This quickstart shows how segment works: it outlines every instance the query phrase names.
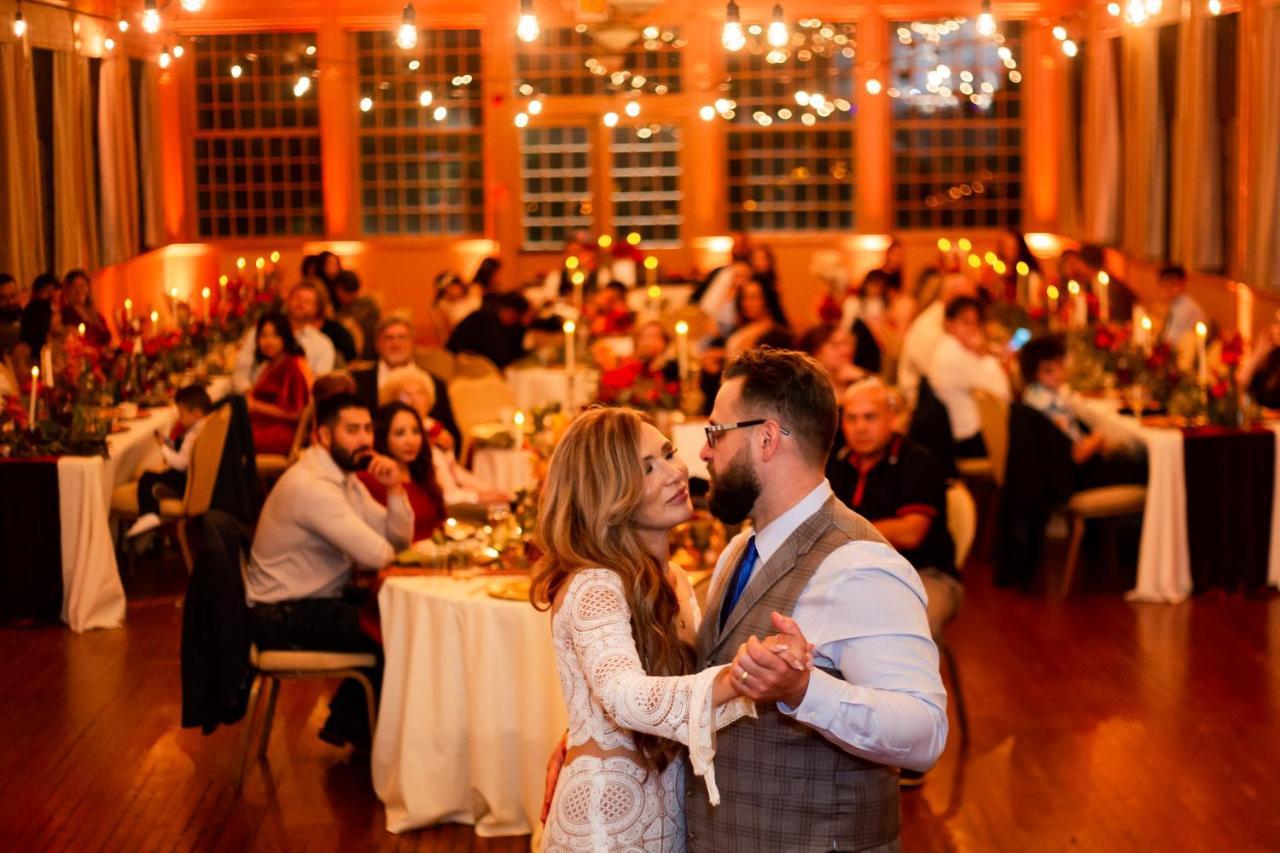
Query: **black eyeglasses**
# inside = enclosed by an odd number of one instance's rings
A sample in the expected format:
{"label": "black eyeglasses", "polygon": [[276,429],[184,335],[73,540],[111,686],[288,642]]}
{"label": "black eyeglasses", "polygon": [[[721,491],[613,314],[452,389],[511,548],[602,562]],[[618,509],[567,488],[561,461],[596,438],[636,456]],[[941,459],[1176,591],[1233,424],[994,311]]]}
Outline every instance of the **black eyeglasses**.
{"label": "black eyeglasses", "polygon": [[[720,434],[737,429],[751,427],[767,423],[770,419],[756,419],[740,422],[706,426],[704,429],[707,443],[710,448],[714,450],[717,438]],[[779,425],[779,429],[784,436],[791,436],[790,432]]]}

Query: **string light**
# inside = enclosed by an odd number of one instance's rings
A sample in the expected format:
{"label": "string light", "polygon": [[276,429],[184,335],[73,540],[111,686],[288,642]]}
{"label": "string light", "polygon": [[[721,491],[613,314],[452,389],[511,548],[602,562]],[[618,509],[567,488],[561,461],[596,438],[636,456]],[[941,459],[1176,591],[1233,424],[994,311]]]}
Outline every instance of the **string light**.
{"label": "string light", "polygon": [[520,14],[516,30],[517,37],[522,41],[529,43],[534,41],[540,36],[540,27],[533,6],[533,0],[521,0]]}
{"label": "string light", "polygon": [[709,105],[705,105],[700,108],[699,114],[703,121],[711,121],[715,118],[716,112],[715,108]]}
{"label": "string light", "polygon": [[205,7],[205,0],[181,0],[181,6],[184,11],[191,13],[198,13]]}
{"label": "string light", "polygon": [[117,23],[117,25],[119,32],[124,33],[128,31],[130,25],[127,20],[122,18]]}
{"label": "string light", "polygon": [[1134,26],[1141,26],[1148,20],[1149,16],[1146,4],[1141,0],[1129,0],[1125,8],[1125,12],[1124,16],[1127,23]]}
{"label": "string light", "polygon": [[442,121],[447,117],[448,111],[446,107],[442,105],[436,107],[433,113],[433,118],[437,121]]}
{"label": "string light", "polygon": [[541,114],[543,108],[543,104],[541,100],[535,99],[530,101],[527,107],[527,113],[532,116]]}
{"label": "string light", "polygon": [[242,76],[243,70],[242,66],[240,65],[238,61],[234,61],[229,70],[233,79],[238,79]]}
{"label": "string light", "polygon": [[396,45],[403,50],[411,50],[417,45],[418,35],[416,24],[416,13],[411,2],[404,7],[402,14],[402,20],[397,31],[396,40]]}
{"label": "string light", "polygon": [[630,117],[635,117],[639,116],[641,109],[639,101],[633,100],[627,103],[624,108],[624,112]]}
{"label": "string light", "polygon": [[1119,2],[1109,2],[1106,8],[1109,15],[1113,17],[1119,17],[1121,13],[1121,8]]}
{"label": "string light", "polygon": [[978,35],[987,38],[994,36],[997,30],[996,20],[991,10],[990,0],[982,0],[981,9],[980,13],[977,18],[975,28]]}
{"label": "string light", "polygon": [[159,56],[158,61],[159,67],[162,69],[166,69],[170,67],[171,61],[171,55],[168,49],[166,47]]}
{"label": "string light", "polygon": [[618,113],[611,111],[605,113],[602,120],[607,127],[613,127],[617,125],[619,118]]}
{"label": "string light", "polygon": [[172,55],[174,59],[180,59],[184,55],[185,51],[184,47],[180,44],[176,44],[172,49]]}
{"label": "string light", "polygon": [[1078,46],[1072,39],[1067,39],[1062,42],[1062,50],[1065,55],[1070,58],[1076,57],[1078,53]]}
{"label": "string light", "polygon": [[109,52],[113,51],[115,47],[115,43],[114,39],[110,37],[106,37],[103,43],[105,50]]}
{"label": "string light", "polygon": [[882,90],[882,85],[878,79],[873,78],[868,80],[865,85],[868,93],[872,95],[878,95]]}
{"label": "string light", "polygon": [[158,32],[161,24],[160,15],[157,9],[156,0],[145,0],[145,6],[143,15],[142,24],[144,31],[150,34],[154,34]]}
{"label": "string light", "polygon": [[14,36],[19,39],[23,38],[27,30],[27,24],[21,11],[16,11],[14,19],[12,29]]}
{"label": "string light", "polygon": [[514,122],[516,127],[523,128],[527,126],[529,122],[529,116],[524,112],[520,112],[515,115]]}
{"label": "string light", "polygon": [[300,98],[304,96],[311,88],[311,78],[306,75],[301,75],[294,84],[293,91],[295,97]]}
{"label": "string light", "polygon": [[1222,5],[1220,0],[1208,0],[1207,9],[1210,14],[1217,17],[1222,11]]}
{"label": "string light", "polygon": [[418,99],[420,106],[427,107],[431,105],[433,101],[433,93],[428,90],[423,90],[419,95]]}
{"label": "string light", "polygon": [[360,98],[359,107],[362,112],[368,112],[372,109],[373,103],[372,98],[367,96]]}
{"label": "string light", "polygon": [[770,46],[781,49],[786,46],[789,41],[788,29],[785,21],[783,7],[777,3],[772,9],[772,19],[767,31],[767,41]]}
{"label": "string light", "polygon": [[1064,26],[1058,25],[1053,28],[1052,33],[1055,39],[1059,41],[1064,41],[1067,37],[1067,32]]}
{"label": "string light", "polygon": [[736,52],[745,46],[746,41],[740,20],[740,12],[738,4],[733,0],[729,0],[726,9],[726,19],[723,27],[721,40],[724,48],[732,52]]}

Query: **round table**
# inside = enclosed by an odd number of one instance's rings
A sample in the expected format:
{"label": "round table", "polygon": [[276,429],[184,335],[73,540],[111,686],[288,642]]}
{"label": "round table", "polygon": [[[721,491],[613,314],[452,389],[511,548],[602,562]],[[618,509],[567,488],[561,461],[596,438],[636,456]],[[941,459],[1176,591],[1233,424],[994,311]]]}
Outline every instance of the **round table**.
{"label": "round table", "polygon": [[[506,379],[512,390],[516,408],[526,411],[557,403],[571,411],[587,405],[594,399],[599,379],[598,373],[593,370],[576,370],[571,381],[569,375],[563,367],[521,367],[506,370]],[[573,400],[569,400],[571,384]]]}
{"label": "round table", "polygon": [[474,824],[478,836],[526,835],[538,825],[547,758],[566,728],[567,720],[555,665],[548,613],[535,611],[529,603],[490,598],[485,590],[499,578],[483,575],[468,579],[433,576],[390,577],[378,595],[385,655],[385,671],[371,761],[374,789],[386,808],[388,831],[399,832],[447,821]]}
{"label": "round table", "polygon": [[480,448],[474,452],[472,466],[473,473],[481,480],[496,489],[513,493],[523,490],[530,489],[534,486],[533,457],[531,453],[523,449],[515,448]]}

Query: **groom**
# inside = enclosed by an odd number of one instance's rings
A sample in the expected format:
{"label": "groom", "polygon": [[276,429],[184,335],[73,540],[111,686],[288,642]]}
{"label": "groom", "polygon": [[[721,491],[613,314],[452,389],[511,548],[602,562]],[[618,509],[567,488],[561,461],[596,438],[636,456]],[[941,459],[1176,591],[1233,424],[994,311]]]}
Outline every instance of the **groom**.
{"label": "groom", "polygon": [[[947,732],[944,691],[926,617],[924,590],[915,570],[868,523],[835,498],[823,472],[838,418],[833,390],[822,368],[809,357],[790,351],[752,350],[726,367],[701,455],[711,471],[710,509],[731,525],[749,518],[752,524],[727,545],[716,567],[697,644],[698,669],[730,662],[737,690],[757,702],[758,718],[742,720],[718,732],[715,768],[722,802],[711,808],[704,785],[687,784],[687,824],[690,851],[900,850],[897,767],[926,771],[943,751]],[[756,638],[781,633],[787,644],[815,643],[814,670],[792,668]]]}

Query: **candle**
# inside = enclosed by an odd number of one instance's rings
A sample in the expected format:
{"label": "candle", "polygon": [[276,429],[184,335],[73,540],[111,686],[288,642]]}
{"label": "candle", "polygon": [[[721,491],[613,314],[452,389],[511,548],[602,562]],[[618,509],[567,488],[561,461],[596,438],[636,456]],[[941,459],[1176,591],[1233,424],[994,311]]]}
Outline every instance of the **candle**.
{"label": "candle", "polygon": [[247,259],[242,256],[236,259],[237,278],[239,281],[243,281],[243,273],[247,264]]}
{"label": "candle", "polygon": [[517,449],[521,448],[524,430],[524,426],[526,421],[525,415],[522,411],[518,410],[513,414],[513,438]]}
{"label": "candle", "polygon": [[575,351],[576,341],[575,337],[576,329],[576,325],[573,320],[569,320],[564,323],[563,329],[565,337],[565,358],[566,370],[571,373],[574,371],[576,363]]}
{"label": "candle", "polygon": [[1081,329],[1087,326],[1087,305],[1079,283],[1075,280],[1069,280],[1067,289],[1070,296],[1069,311],[1069,327],[1073,329]]}
{"label": "candle", "polygon": [[645,258],[643,264],[646,271],[646,283],[651,287],[657,285],[657,278],[658,260],[655,256],[651,255]]}
{"label": "candle", "polygon": [[1208,386],[1207,352],[1206,354],[1207,327],[1204,322],[1197,322],[1195,329],[1197,340],[1197,355],[1198,379],[1199,385],[1203,388]]}
{"label": "candle", "polygon": [[1109,274],[1104,271],[1100,271],[1097,275],[1096,279],[1098,300],[1099,300],[1099,317],[1101,322],[1110,322],[1109,284],[1110,280]]}
{"label": "candle", "polygon": [[126,324],[131,323],[132,319],[132,315],[133,303],[131,298],[126,298],[124,301],[124,305]]}
{"label": "candle", "polygon": [[211,294],[211,289],[207,286],[202,289],[201,294],[204,301],[204,310],[206,321],[210,320],[212,315],[210,302]]}
{"label": "candle", "polygon": [[270,260],[273,265],[277,265],[279,263],[281,256],[280,252],[277,250],[273,250],[270,254]]}
{"label": "candle", "polygon": [[1053,327],[1053,320],[1058,308],[1059,291],[1057,287],[1051,284],[1046,291],[1048,299],[1048,318],[1050,327]]}
{"label": "candle", "polygon": [[1145,353],[1149,355],[1152,349],[1153,342],[1152,335],[1153,324],[1151,318],[1144,312],[1141,318],[1140,324],[1142,331],[1142,346]]}
{"label": "candle", "polygon": [[39,367],[32,365],[31,372],[32,379],[29,406],[29,425],[34,430],[36,422],[36,406],[39,389],[39,381],[40,371]]}
{"label": "candle", "polygon": [[689,328],[686,321],[681,320],[676,324],[675,328],[677,336],[677,348],[678,370],[679,375],[682,379],[689,373],[689,347],[688,336]]}
{"label": "candle", "polygon": [[1025,306],[1029,304],[1030,295],[1028,291],[1028,279],[1030,271],[1028,264],[1024,261],[1018,261],[1015,268],[1017,277],[1016,280],[1016,299],[1019,304]]}
{"label": "candle", "polygon": [[572,273],[571,280],[573,287],[573,295],[574,303],[581,309],[584,305],[584,297],[585,275],[581,270],[577,270]]}
{"label": "candle", "polygon": [[86,326],[83,322],[78,324],[77,330],[79,337],[84,338],[86,331]]}
{"label": "candle", "polygon": [[171,318],[173,324],[176,329],[179,325],[177,310],[178,292],[176,288],[169,290],[169,303]]}
{"label": "candle", "polygon": [[659,311],[662,292],[660,287],[655,284],[647,288],[648,306],[650,313],[656,313]]}
{"label": "candle", "polygon": [[265,259],[262,257],[258,257],[255,262],[255,264],[257,271],[257,287],[260,292],[264,287],[264,277]]}

